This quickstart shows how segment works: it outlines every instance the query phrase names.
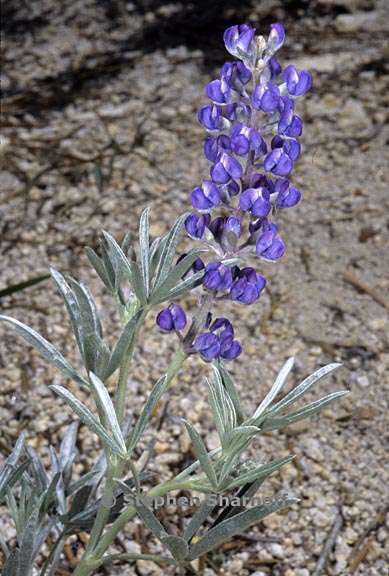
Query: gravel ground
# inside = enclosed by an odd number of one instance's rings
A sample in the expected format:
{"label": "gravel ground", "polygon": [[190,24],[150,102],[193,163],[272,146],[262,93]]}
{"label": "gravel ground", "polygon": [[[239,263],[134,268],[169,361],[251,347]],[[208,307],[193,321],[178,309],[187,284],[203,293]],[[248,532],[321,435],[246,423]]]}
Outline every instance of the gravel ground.
{"label": "gravel ground", "polygon": [[[345,0],[290,1],[197,3],[73,1],[38,0],[31,5],[11,0],[5,7],[2,85],[4,92],[0,210],[1,288],[47,271],[49,264],[91,283],[109,334],[118,329],[112,306],[87,265],[83,250],[86,245],[96,246],[102,227],[118,238],[127,230],[135,230],[140,211],[147,203],[152,207],[154,235],[165,232],[172,220],[187,207],[188,193],[207,170],[200,153],[203,134],[194,115],[203,98],[203,87],[223,60],[221,37],[224,26],[249,19],[259,27],[283,19],[289,36],[282,58],[313,71],[315,88],[301,110],[306,122],[303,156],[296,170],[294,182],[305,192],[302,204],[282,215],[281,227],[289,248],[281,264],[263,266],[270,286],[256,308],[232,307],[228,312],[245,344],[245,354],[231,367],[247,408],[257,404],[287,356],[296,355],[294,382],[328,361],[342,361],[344,366],[311,397],[347,386],[353,394],[311,421],[257,439],[254,452],[265,459],[295,453],[298,457],[267,483],[267,496],[282,490],[302,499],[286,513],[271,516],[244,538],[207,556],[203,574],[308,576],[312,574],[332,524],[340,513],[343,521],[324,575],[388,575],[388,473],[384,466],[388,424],[389,352],[388,289],[389,285],[388,214],[388,70],[385,66],[384,39],[388,32],[385,1]],[[4,457],[22,429],[27,432],[28,442],[47,458],[49,441],[57,445],[72,416],[48,390],[48,384],[63,381],[38,356],[2,327],[0,358],[0,447]],[[176,417],[186,415],[203,432],[209,449],[217,442],[209,414],[203,379],[208,367],[191,358],[172,390],[152,467],[166,479],[194,457]],[[2,299],[1,310],[32,325],[75,362],[76,355],[64,309],[50,282]],[[150,317],[136,354],[128,401],[136,414],[153,382],[165,370],[175,344],[158,334]],[[137,524],[120,541],[126,550],[160,551]],[[94,439],[82,428],[79,441],[78,472],[85,471],[98,450]],[[109,569],[109,575],[172,574],[140,561],[134,567]],[[165,518],[172,529],[182,521],[177,510],[167,508]],[[59,574],[71,574],[73,558],[69,551]],[[14,536],[6,514],[0,520],[6,539]]]}

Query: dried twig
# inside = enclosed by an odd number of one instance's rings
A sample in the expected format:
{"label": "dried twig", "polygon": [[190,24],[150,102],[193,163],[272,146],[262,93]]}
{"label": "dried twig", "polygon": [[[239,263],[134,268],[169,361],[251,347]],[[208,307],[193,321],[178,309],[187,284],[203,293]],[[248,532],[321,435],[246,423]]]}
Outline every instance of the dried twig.
{"label": "dried twig", "polygon": [[389,504],[384,509],[380,511],[374,519],[367,527],[361,535],[355,544],[349,560],[349,573],[350,575],[354,574],[357,570],[359,565],[364,559],[369,551],[371,544],[371,539],[369,539],[364,543],[365,540],[370,533],[376,530],[385,522],[386,515],[389,510]]}
{"label": "dried twig", "polygon": [[343,275],[345,280],[352,285],[358,289],[370,295],[374,300],[385,308],[389,309],[389,301],[387,300],[373,288],[372,288],[366,283],[357,277],[351,269],[345,271]]}
{"label": "dried twig", "polygon": [[343,517],[341,511],[339,510],[335,518],[330,531],[327,537],[312,576],[320,576],[323,572],[326,566],[331,552],[334,546],[337,536],[341,529],[343,525]]}

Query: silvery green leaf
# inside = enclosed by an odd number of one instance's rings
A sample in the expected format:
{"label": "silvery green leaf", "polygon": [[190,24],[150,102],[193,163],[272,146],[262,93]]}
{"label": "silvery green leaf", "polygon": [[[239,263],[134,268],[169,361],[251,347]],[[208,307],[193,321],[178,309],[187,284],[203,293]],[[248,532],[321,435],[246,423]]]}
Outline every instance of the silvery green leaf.
{"label": "silvery green leaf", "polygon": [[136,496],[134,497],[132,502],[135,509],[147,528],[148,528],[157,539],[161,540],[163,537],[168,535],[163,526],[159,521],[153,512],[142,500],[143,499]]}
{"label": "silvery green leaf", "polygon": [[82,327],[81,314],[77,300],[75,295],[61,273],[52,268],[50,270],[53,279],[58,289],[64,300],[69,316],[78,347],[82,357],[85,360],[84,356]]}
{"label": "silvery green leaf", "polygon": [[199,434],[193,426],[187,421],[183,420],[186,428],[193,444],[194,451],[196,456],[200,463],[201,467],[203,471],[206,475],[211,484],[215,487],[217,486],[217,477],[210,459],[206,448]]}
{"label": "silvery green leaf", "polygon": [[203,501],[185,529],[183,536],[188,543],[197,533],[209,516],[215,507],[215,503],[209,498],[205,497],[204,501]]}
{"label": "silvery green leaf", "polygon": [[229,490],[246,484],[257,480],[261,478],[266,478],[284,465],[289,463],[293,460],[294,456],[290,456],[285,458],[276,460],[268,464],[262,465],[257,466],[250,470],[240,475],[235,479],[228,483],[225,490]]}
{"label": "silvery green leaf", "polygon": [[173,300],[195,287],[199,285],[204,274],[204,271],[200,271],[191,275],[187,278],[183,280],[172,289],[166,296],[160,295],[159,290],[156,290],[152,303],[155,304],[161,303],[167,300]]}
{"label": "silvery green leaf", "polygon": [[149,293],[150,280],[149,269],[149,246],[150,242],[149,233],[149,208],[146,208],[142,213],[140,220],[139,231],[139,242],[140,252],[141,268],[143,280],[143,283],[146,299],[147,300]]}
{"label": "silvery green leaf", "polygon": [[49,447],[51,462],[51,466],[54,473],[55,474],[59,473],[59,478],[55,485],[56,499],[56,504],[58,511],[62,514],[64,514],[66,510],[66,504],[65,489],[62,474],[61,466],[60,461],[56,452],[52,446]]}
{"label": "silvery green leaf", "polygon": [[191,561],[213,549],[234,536],[242,533],[250,527],[260,521],[269,514],[283,509],[297,501],[295,498],[289,498],[282,501],[276,501],[268,505],[264,505],[253,507],[230,518],[222,522],[212,529],[198,542],[191,546],[187,560]]}
{"label": "silvery green leaf", "polygon": [[242,441],[239,445],[235,445],[232,450],[229,446],[228,454],[225,459],[221,467],[219,475],[219,488],[223,488],[223,491],[227,485],[227,481],[230,475],[233,471],[238,463],[241,455],[245,449],[249,446],[250,442],[250,438],[245,441]]}
{"label": "silvery green leaf", "polygon": [[1,503],[6,493],[7,488],[10,489],[21,479],[23,475],[30,466],[30,462],[29,460],[12,469],[9,470],[9,474],[0,477],[0,503]]}
{"label": "silvery green leaf", "polygon": [[116,453],[122,456],[124,456],[121,445],[118,444],[115,439],[111,437],[90,410],[69,391],[63,387],[58,385],[51,385],[50,388],[64,400],[73,410],[88,428],[98,436],[104,445],[108,447]]}
{"label": "silvery green leaf", "polygon": [[147,298],[143,281],[142,274],[137,263],[129,260],[124,253],[113,237],[106,232],[103,232],[104,236],[110,247],[115,257],[115,260],[122,273],[126,275],[129,281],[131,286],[137,297],[142,303],[146,303]]}
{"label": "silvery green leaf", "polygon": [[38,508],[36,508],[29,518],[24,528],[22,538],[20,544],[19,556],[18,563],[17,576],[28,576],[31,574],[33,565],[33,555],[35,538],[36,534],[38,514]]}
{"label": "silvery green leaf", "polygon": [[100,474],[100,471],[96,469],[96,470],[92,469],[70,485],[67,493],[69,496],[76,493],[86,486],[86,485],[93,484]]}
{"label": "silvery green leaf", "polygon": [[[21,520],[19,510],[16,501],[15,497],[11,489],[7,485],[5,489],[6,491],[6,502],[8,511],[15,525],[16,531],[18,538],[22,532],[23,527],[23,523]],[[20,500],[22,506],[22,501],[23,493]]]}
{"label": "silvery green leaf", "polygon": [[124,254],[127,255],[128,255],[129,249],[130,251],[132,237],[130,232],[126,232],[123,239],[121,244],[121,248]]}
{"label": "silvery green leaf", "polygon": [[92,330],[101,338],[103,334],[102,327],[99,317],[96,304],[88,287],[82,283],[80,283],[70,277],[69,281],[78,301],[80,309],[85,317],[85,322],[89,324]]}
{"label": "silvery green leaf", "polygon": [[1,501],[5,493],[7,485],[10,489],[17,480],[11,481],[11,477],[19,468],[17,465],[22,453],[24,446],[25,440],[25,436],[23,432],[18,438],[13,449],[11,453],[0,468],[0,501]]}
{"label": "silvery green leaf", "polygon": [[71,479],[71,471],[75,457],[76,453],[76,444],[78,429],[78,422],[74,422],[68,426],[63,437],[60,445],[59,460],[63,478],[65,484],[66,486]]}
{"label": "silvery green leaf", "polygon": [[213,365],[213,378],[208,383],[209,395],[211,407],[215,418],[215,421],[223,448],[226,444],[229,436],[236,426],[237,424],[237,419],[234,405],[223,384],[219,371]]}
{"label": "silvery green leaf", "polygon": [[224,364],[220,361],[219,366],[216,367],[219,371],[221,379],[226,390],[233,403],[235,409],[237,420],[239,424],[243,422],[244,418],[244,414],[236,388],[236,387],[232,378]]}
{"label": "silvery green leaf", "polygon": [[154,287],[154,289],[158,289],[166,279],[172,266],[175,255],[180,233],[185,220],[188,214],[184,214],[179,217],[172,227],[170,231],[163,240],[163,247],[160,254],[157,266]]}
{"label": "silvery green leaf", "polygon": [[96,253],[92,248],[86,247],[85,251],[88,259],[90,263],[104,284],[109,290],[110,292],[114,292],[114,284],[112,284],[111,280],[105,268],[103,261]]}
{"label": "silvery green leaf", "polygon": [[160,237],[156,237],[158,238],[155,238],[151,245],[150,250],[150,277],[151,279],[154,275],[159,259],[160,253],[162,249],[163,241]]}
{"label": "silvery green leaf", "polygon": [[49,483],[49,478],[47,474],[44,466],[36,451],[31,447],[27,445],[26,447],[26,451],[30,460],[32,472],[36,483],[42,493],[47,487]]}
{"label": "silvery green leaf", "polygon": [[102,259],[106,272],[113,287],[113,291],[115,294],[118,293],[120,284],[122,277],[123,271],[122,267],[110,245],[103,241],[101,244],[101,251]]}
{"label": "silvery green leaf", "polygon": [[133,261],[131,262],[132,278],[132,282],[131,286],[136,296],[142,305],[145,305],[147,302],[147,294],[143,279],[142,272],[137,262]]}
{"label": "silvery green leaf", "polygon": [[41,505],[40,510],[40,514],[43,515],[47,512],[54,501],[55,501],[56,489],[61,476],[61,472],[57,472],[52,478],[48,487],[44,494],[44,498]]}
{"label": "silvery green leaf", "polygon": [[302,396],[305,392],[320,380],[341,366],[341,363],[333,363],[328,365],[321,368],[308,377],[302,382],[288,393],[288,394],[272,407],[271,413],[274,414],[279,412]]}
{"label": "silvery green leaf", "polygon": [[126,454],[126,446],[112,401],[106,388],[99,378],[90,371],[90,376],[91,384],[97,396],[96,400],[102,413],[104,414],[105,418],[113,437],[120,448],[122,453]]}
{"label": "silvery green leaf", "polygon": [[192,265],[199,256],[208,251],[203,249],[194,249],[187,253],[181,261],[174,266],[164,282],[160,286],[157,290],[153,292],[151,300],[153,302],[158,303],[169,297],[169,293],[173,290],[176,290],[178,285],[181,285],[184,277],[190,269]]}
{"label": "silvery green leaf", "polygon": [[111,376],[120,365],[122,359],[127,353],[132,342],[139,319],[143,312],[141,308],[127,323],[122,332],[111,354],[108,364],[104,373],[104,380]]}
{"label": "silvery green leaf", "polygon": [[189,548],[187,542],[182,538],[178,536],[170,535],[161,537],[161,542],[168,548],[172,555],[175,560],[180,563],[184,561],[188,554]]}
{"label": "silvery green leaf", "polygon": [[262,429],[264,431],[268,431],[278,429],[289,425],[312,415],[318,412],[334,401],[348,394],[348,390],[332,393],[320,399],[309,404],[298,410],[283,416],[273,417],[271,413],[267,419],[263,422]]}
{"label": "silvery green leaf", "polygon": [[166,376],[162,376],[156,383],[152,389],[132,432],[129,438],[128,447],[128,453],[131,454],[144,431],[153,412],[166,388],[168,382]]}
{"label": "silvery green leaf", "polygon": [[22,323],[17,320],[7,316],[0,315],[0,319],[11,324],[15,328],[16,332],[20,335],[40,353],[49,363],[57,368],[67,377],[72,379],[83,386],[88,387],[88,382],[77,373],[77,372],[55,347],[31,328]]}
{"label": "silvery green leaf", "polygon": [[19,550],[16,548],[14,548],[6,560],[3,570],[3,576],[17,576],[17,571],[19,560]]}
{"label": "silvery green leaf", "polygon": [[[197,471],[200,466],[200,462],[198,460],[196,461],[186,468],[175,477],[176,480],[181,480],[190,476],[193,472]],[[222,450],[221,447],[217,447],[208,453],[208,454],[210,458],[214,458],[215,456],[219,456]]]}
{"label": "silvery green leaf", "polygon": [[292,369],[294,364],[294,358],[290,357],[286,362],[279,373],[274,383],[269,392],[261,403],[256,410],[251,420],[255,421],[257,423],[259,422],[262,415],[280,391],[285,382],[287,377]]}

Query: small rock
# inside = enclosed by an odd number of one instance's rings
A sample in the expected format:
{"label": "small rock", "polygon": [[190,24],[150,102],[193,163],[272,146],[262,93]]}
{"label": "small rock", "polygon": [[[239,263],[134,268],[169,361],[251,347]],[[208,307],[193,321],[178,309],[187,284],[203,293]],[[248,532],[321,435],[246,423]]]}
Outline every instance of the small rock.
{"label": "small rock", "polygon": [[347,100],[345,105],[341,111],[340,116],[338,122],[339,127],[344,130],[350,130],[350,129],[354,132],[367,129],[372,125],[363,105],[360,101],[356,99],[351,98]]}
{"label": "small rock", "polygon": [[281,545],[277,543],[273,543],[270,547],[270,550],[272,554],[275,558],[282,559],[285,557],[285,553],[284,549]]}

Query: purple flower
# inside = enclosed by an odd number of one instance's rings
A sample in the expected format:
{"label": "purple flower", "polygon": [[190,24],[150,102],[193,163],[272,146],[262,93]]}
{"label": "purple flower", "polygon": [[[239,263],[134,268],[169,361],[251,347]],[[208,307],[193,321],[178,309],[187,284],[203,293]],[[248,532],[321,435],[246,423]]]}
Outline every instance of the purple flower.
{"label": "purple flower", "polygon": [[280,96],[279,87],[269,81],[267,84],[258,84],[255,88],[251,99],[253,104],[256,109],[261,110],[267,113],[271,113],[277,110],[279,104]]}
{"label": "purple flower", "polygon": [[288,65],[285,69],[283,73],[283,77],[286,83],[289,94],[296,96],[301,96],[305,94],[312,86],[312,77],[310,73],[305,70],[298,72],[296,68],[292,65]]}
{"label": "purple flower", "polygon": [[211,361],[219,357],[220,353],[220,342],[218,337],[214,334],[210,332],[205,333],[201,334],[195,339],[193,346],[196,351],[199,352],[202,357],[205,361]]}
{"label": "purple flower", "polygon": [[220,344],[220,356],[226,359],[234,359],[241,353],[242,349],[240,343],[236,340],[234,340],[234,331],[233,327],[231,323],[228,319],[222,317],[216,319],[210,327],[210,331],[217,334]]}
{"label": "purple flower", "polygon": [[266,279],[255,271],[252,267],[246,267],[239,271],[235,278],[235,279],[230,291],[230,297],[231,299],[248,305],[251,304],[259,298],[261,292],[264,288],[266,284]]}
{"label": "purple flower", "polygon": [[301,147],[299,143],[296,139],[290,138],[286,138],[276,135],[272,140],[271,145],[272,149],[281,148],[291,159],[293,161],[297,160],[300,155]]}
{"label": "purple flower", "polygon": [[293,167],[293,163],[289,155],[284,152],[282,148],[274,148],[265,158],[264,164],[265,170],[279,176],[287,176],[291,172]]}
{"label": "purple flower", "polygon": [[211,171],[211,175],[213,182],[220,184],[224,184],[228,183],[231,179],[235,179],[240,178],[243,174],[243,170],[241,164],[232,156],[224,152],[220,155],[220,159],[217,163],[212,166]]}
{"label": "purple flower", "polygon": [[267,152],[267,147],[266,143],[256,128],[246,126],[243,124],[239,123],[232,127],[230,134],[231,134],[231,147],[232,151],[239,155],[246,155],[250,149],[255,151],[255,155],[264,154]]}
{"label": "purple flower", "polygon": [[196,239],[200,239],[203,237],[206,226],[210,223],[211,218],[209,214],[204,214],[200,215],[190,214],[185,221],[185,228],[189,236]]}
{"label": "purple flower", "polygon": [[210,180],[203,181],[202,187],[197,187],[191,191],[191,201],[193,207],[199,210],[207,210],[211,209],[220,204],[221,201],[220,192],[217,186]]}
{"label": "purple flower", "polygon": [[166,332],[169,332],[174,330],[179,331],[183,330],[187,323],[186,315],[183,309],[179,305],[171,303],[169,307],[164,309],[160,311],[156,318],[156,322],[160,329]]}
{"label": "purple flower", "polygon": [[294,116],[294,105],[293,100],[286,96],[282,96],[279,101],[279,106],[280,116],[278,124],[278,133],[284,133],[288,128],[292,124]]}
{"label": "purple flower", "polygon": [[257,188],[248,188],[241,194],[239,206],[242,210],[251,212],[255,216],[259,217],[263,217],[268,215],[271,209],[271,205],[269,201],[270,196],[268,190],[262,187]]}
{"label": "purple flower", "polygon": [[273,261],[281,258],[285,251],[285,244],[278,234],[278,228],[274,223],[265,222],[262,227],[262,233],[258,237],[256,244],[256,251],[257,255],[267,260]]}
{"label": "purple flower", "polygon": [[214,291],[221,291],[228,290],[231,286],[233,281],[231,269],[220,262],[213,262],[206,265],[203,281],[204,286],[209,290]]}
{"label": "purple flower", "polygon": [[296,115],[294,115],[292,119],[290,124],[288,126],[284,131],[284,135],[295,138],[301,135],[303,130],[303,123],[300,117]]}
{"label": "purple flower", "polygon": [[210,105],[200,108],[198,114],[198,119],[201,124],[208,130],[212,131],[216,131],[220,129],[222,125],[221,113],[218,107],[214,105]]}
{"label": "purple flower", "polygon": [[283,44],[285,37],[285,29],[281,23],[274,23],[270,25],[271,30],[267,42],[269,51],[273,53],[280,49]]}
{"label": "purple flower", "polygon": [[276,206],[279,208],[285,208],[292,207],[300,201],[301,197],[301,192],[297,189],[293,187],[290,187],[288,180],[278,180],[276,184],[276,191],[278,192],[276,200]]}
{"label": "purple flower", "polygon": [[214,102],[218,104],[224,104],[230,101],[230,88],[226,82],[222,77],[222,80],[217,79],[210,82],[206,87],[206,95]]}
{"label": "purple flower", "polygon": [[272,79],[276,77],[280,74],[282,70],[281,66],[276,58],[274,56],[269,59],[268,66],[270,70],[271,78]]}
{"label": "purple flower", "polygon": [[239,57],[250,56],[253,48],[253,41],[255,33],[255,29],[244,23],[243,25],[236,25],[228,28],[225,32],[223,37],[226,48],[233,56]]}

